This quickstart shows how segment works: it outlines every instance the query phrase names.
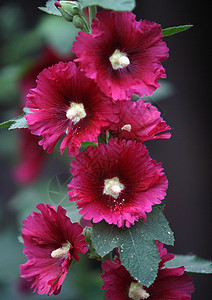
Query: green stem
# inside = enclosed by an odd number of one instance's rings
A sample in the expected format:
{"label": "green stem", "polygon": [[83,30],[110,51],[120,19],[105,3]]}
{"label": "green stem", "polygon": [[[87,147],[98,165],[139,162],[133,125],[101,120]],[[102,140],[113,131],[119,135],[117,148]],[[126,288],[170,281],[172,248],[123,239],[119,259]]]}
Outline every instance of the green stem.
{"label": "green stem", "polygon": [[90,28],[86,20],[82,15],[81,18],[83,19],[85,26],[84,24],[84,29],[83,30],[88,33],[92,33],[91,32]]}
{"label": "green stem", "polygon": [[92,23],[93,17],[94,19],[97,12],[97,6],[95,5],[91,6],[89,6],[89,18],[90,28]]}

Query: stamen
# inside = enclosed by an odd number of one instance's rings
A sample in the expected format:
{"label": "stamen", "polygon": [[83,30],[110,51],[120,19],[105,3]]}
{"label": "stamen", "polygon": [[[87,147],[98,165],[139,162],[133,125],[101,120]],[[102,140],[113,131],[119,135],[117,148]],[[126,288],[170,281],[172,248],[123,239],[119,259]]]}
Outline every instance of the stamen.
{"label": "stamen", "polygon": [[123,55],[123,57],[122,55],[119,59],[119,63],[121,67],[127,67],[130,63],[130,61],[128,57]]}
{"label": "stamen", "polygon": [[78,103],[72,102],[69,109],[66,112],[66,117],[71,120],[73,121],[74,125],[79,121],[86,116],[86,111],[85,113],[84,105],[82,103]]}
{"label": "stamen", "polygon": [[116,200],[119,196],[119,195],[121,192],[125,187],[123,184],[121,184],[118,178],[119,177],[115,177],[111,179],[106,179],[104,182],[104,187],[103,194],[109,195],[113,196]]}
{"label": "stamen", "polygon": [[112,65],[113,69],[118,70],[116,69],[123,68],[127,67],[130,63],[130,61],[128,57],[127,58],[127,54],[120,52],[117,48],[114,53],[113,53],[109,59]]}
{"label": "stamen", "polygon": [[138,282],[131,282],[131,284],[129,290],[129,298],[130,298],[134,300],[146,299],[149,298],[150,295],[149,294],[143,287],[143,285]]}
{"label": "stamen", "polygon": [[70,245],[72,244],[68,243],[65,245],[64,245],[61,247],[57,249],[52,251],[51,253],[51,257],[54,258],[59,258],[66,257],[67,254],[70,248]]}
{"label": "stamen", "polygon": [[130,132],[132,128],[130,124],[125,124],[121,129],[121,130],[125,130],[129,132]]}

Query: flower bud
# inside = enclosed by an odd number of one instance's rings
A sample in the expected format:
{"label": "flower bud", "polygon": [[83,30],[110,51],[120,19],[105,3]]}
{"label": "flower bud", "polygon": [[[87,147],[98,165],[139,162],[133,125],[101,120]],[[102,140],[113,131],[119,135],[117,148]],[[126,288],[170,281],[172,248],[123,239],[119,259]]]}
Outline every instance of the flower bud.
{"label": "flower bud", "polygon": [[73,18],[73,23],[75,27],[80,29],[83,30],[85,29],[86,25],[84,18],[81,17],[77,15],[76,14]]}
{"label": "flower bud", "polygon": [[72,22],[75,15],[77,15],[81,16],[82,14],[82,7],[80,3],[75,1],[57,1],[54,3],[57,8],[61,13],[64,18],[65,19],[70,22]]}

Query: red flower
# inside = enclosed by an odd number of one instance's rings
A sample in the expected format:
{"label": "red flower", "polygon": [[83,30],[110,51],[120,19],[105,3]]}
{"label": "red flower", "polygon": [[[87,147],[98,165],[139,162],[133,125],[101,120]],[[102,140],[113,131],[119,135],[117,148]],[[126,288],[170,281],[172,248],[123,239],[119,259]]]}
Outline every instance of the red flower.
{"label": "red flower", "polygon": [[62,62],[42,71],[38,76],[37,87],[31,90],[28,96],[27,106],[31,112],[26,114],[26,119],[33,134],[43,136],[43,140],[38,143],[50,153],[59,139],[66,133],[60,147],[61,155],[66,147],[69,156],[73,156],[78,153],[78,149],[83,141],[97,142],[97,137],[103,126],[108,125],[107,118],[114,118],[111,107],[112,101],[103,94],[92,80],[87,78],[76,66],[73,62],[65,63]]}
{"label": "red flower", "polygon": [[96,14],[97,20],[93,20],[92,29],[92,34],[88,34],[84,32],[80,32],[78,37],[76,38],[78,42],[74,42],[72,51],[79,57],[74,61],[79,61],[81,68],[86,74],[90,78],[94,79],[101,89],[104,92],[115,100],[130,99],[134,92],[140,96],[151,95],[160,85],[157,80],[165,77],[164,70],[160,62],[168,58],[168,49],[166,45],[162,40],[162,30],[159,24],[145,20],[135,21],[135,15],[130,12],[118,12],[106,10]]}
{"label": "red flower", "polygon": [[145,146],[135,141],[121,141],[117,139],[111,139],[107,145],[99,144],[98,148],[88,147],[86,151],[77,155],[75,160],[71,164],[73,168],[71,171],[74,177],[68,186],[70,199],[72,201],[78,200],[77,207],[83,209],[79,212],[84,215],[85,219],[89,220],[93,219],[94,224],[104,219],[110,224],[115,224],[119,227],[126,225],[128,227],[140,218],[146,219],[146,212],[152,211],[152,205],[161,203],[161,201],[165,196],[168,183],[160,164],[158,164],[150,158]]}
{"label": "red flower", "polygon": [[82,234],[83,228],[77,223],[72,223],[69,218],[65,215],[66,211],[59,205],[56,212],[54,207],[49,205],[40,204],[36,207],[42,212],[40,213],[34,212],[23,221],[24,224],[22,232],[25,247],[23,253],[27,256],[28,260],[25,264],[21,265],[21,277],[33,281],[32,288],[39,294],[57,294],[60,292],[62,284],[67,274],[69,265],[72,263],[73,259],[79,261],[78,253],[86,254],[88,248]]}
{"label": "red flower", "polygon": [[121,263],[119,256],[113,261],[115,262],[107,261],[101,265],[105,272],[101,276],[104,282],[102,289],[106,291],[107,299],[112,300],[124,300],[137,299],[160,300],[187,300],[191,299],[191,293],[195,290],[191,279],[188,275],[184,274],[184,267],[173,268],[173,269],[164,268],[164,263],[174,258],[174,254],[168,254],[166,250],[161,243],[158,243],[158,247],[161,259],[161,261],[159,264],[159,268],[157,277],[153,284],[148,288],[144,286],[134,279]]}
{"label": "red flower", "polygon": [[113,123],[109,125],[106,129],[110,131],[113,137],[117,137],[121,139],[132,140],[136,140],[142,142],[149,140],[155,139],[170,138],[171,133],[166,131],[172,129],[166,125],[165,121],[161,118],[160,113],[157,108],[149,103],[145,103],[144,99],[136,102],[132,102],[127,100],[122,101],[116,101],[116,105],[119,109],[118,118],[119,119],[118,123]]}

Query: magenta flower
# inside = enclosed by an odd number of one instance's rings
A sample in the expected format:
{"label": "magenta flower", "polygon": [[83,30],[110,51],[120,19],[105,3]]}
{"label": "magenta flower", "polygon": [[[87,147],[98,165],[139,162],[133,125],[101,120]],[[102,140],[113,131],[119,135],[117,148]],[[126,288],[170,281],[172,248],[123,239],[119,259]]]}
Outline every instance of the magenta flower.
{"label": "magenta flower", "polygon": [[111,139],[107,145],[101,144],[96,148],[88,147],[86,151],[77,155],[75,160],[71,164],[73,168],[71,171],[74,177],[68,186],[70,199],[72,201],[77,201],[78,208],[82,208],[80,213],[83,214],[85,219],[89,220],[93,219],[94,223],[101,221],[103,219],[110,224],[115,224],[119,227],[126,225],[128,227],[140,218],[146,220],[146,216],[145,212],[150,212],[152,209],[152,205],[161,203],[161,201],[165,196],[168,183],[160,163],[158,164],[150,158],[145,146],[135,141],[128,141],[115,139]]}
{"label": "magenta flower", "polygon": [[23,221],[23,226],[22,235],[24,242],[24,253],[28,259],[26,263],[22,265],[20,272],[22,277],[33,282],[31,287],[39,294],[58,294],[68,271],[68,268],[74,259],[78,261],[80,259],[77,253],[85,254],[89,250],[82,234],[83,228],[77,223],[72,223],[66,215],[66,211],[59,205],[56,212],[55,207],[50,205],[45,205],[41,203],[36,207],[42,212],[40,213],[34,212]]}
{"label": "magenta flower", "polygon": [[159,264],[159,268],[157,277],[153,284],[148,288],[144,286],[134,279],[126,269],[122,264],[121,266],[121,261],[118,256],[113,262],[109,261],[103,262],[102,267],[105,272],[101,276],[104,282],[102,289],[106,291],[107,299],[112,300],[126,300],[137,299],[160,300],[187,300],[191,299],[191,293],[195,290],[191,279],[188,275],[184,274],[184,267],[172,268],[173,269],[164,268],[164,263],[174,258],[174,254],[168,254],[166,249],[162,247],[164,245],[158,242],[158,249],[160,254],[161,260]]}
{"label": "magenta flower", "polygon": [[157,108],[149,103],[145,103],[144,99],[136,102],[132,102],[127,100],[123,100],[121,101],[116,101],[116,105],[119,110],[118,115],[119,123],[113,123],[109,125],[108,129],[113,137],[117,137],[121,139],[130,140],[136,140],[140,142],[143,142],[148,140],[165,138],[166,139],[170,138],[171,133],[166,131],[172,129],[166,125],[165,121],[161,118],[160,113]]}
{"label": "magenta flower", "polygon": [[168,58],[168,49],[166,45],[162,40],[162,30],[159,24],[145,20],[135,21],[135,15],[130,12],[117,12],[104,10],[96,15],[97,20],[93,20],[92,29],[92,35],[81,31],[76,39],[78,42],[73,42],[73,52],[79,57],[75,61],[79,61],[81,69],[85,72],[87,77],[94,79],[101,89],[104,92],[115,100],[130,99],[134,92],[140,96],[150,95],[159,87],[158,78],[165,78],[164,69],[161,64],[162,61]]}
{"label": "magenta flower", "polygon": [[97,142],[97,138],[103,126],[108,125],[108,118],[113,120],[114,116],[111,107],[113,101],[104,95],[96,85],[94,81],[86,77],[76,66],[73,62],[65,63],[61,62],[51,67],[43,70],[39,75],[37,81],[37,87],[31,90],[28,96],[27,107],[30,108],[30,113],[27,113],[26,118],[32,133],[36,135],[42,135],[44,139],[39,142],[47,152],[51,152],[54,148],[58,140],[64,135],[60,148],[62,154],[66,146],[69,157],[78,154],[78,149],[83,141]]}

